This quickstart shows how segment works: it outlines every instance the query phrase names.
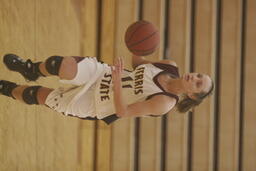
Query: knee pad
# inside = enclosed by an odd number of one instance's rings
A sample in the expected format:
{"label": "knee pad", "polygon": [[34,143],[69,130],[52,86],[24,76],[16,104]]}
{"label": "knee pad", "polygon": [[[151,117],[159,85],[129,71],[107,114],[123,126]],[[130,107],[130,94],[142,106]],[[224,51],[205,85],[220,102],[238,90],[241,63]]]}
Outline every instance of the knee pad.
{"label": "knee pad", "polygon": [[63,60],[63,57],[59,56],[52,56],[48,58],[45,63],[46,63],[45,68],[46,66],[46,70],[51,74],[54,75],[58,75],[59,73],[60,67]]}
{"label": "knee pad", "polygon": [[41,86],[32,86],[30,87],[29,87],[25,89],[24,90],[22,96],[23,99],[25,103],[30,104],[39,104],[37,99],[37,95],[38,91]]}

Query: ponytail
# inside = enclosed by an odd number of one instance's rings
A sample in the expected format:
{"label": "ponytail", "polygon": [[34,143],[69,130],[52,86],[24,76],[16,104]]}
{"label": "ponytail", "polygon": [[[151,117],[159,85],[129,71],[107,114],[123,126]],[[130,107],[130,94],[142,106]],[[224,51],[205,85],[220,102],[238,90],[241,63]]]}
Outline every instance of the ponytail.
{"label": "ponytail", "polygon": [[197,106],[204,100],[198,99],[193,99],[189,97],[186,94],[185,97],[179,102],[178,102],[176,107],[177,107],[178,112],[183,113],[188,112],[188,111],[196,106]]}
{"label": "ponytail", "polygon": [[178,112],[183,113],[188,112],[188,111],[202,103],[203,99],[204,99],[211,94],[214,88],[214,84],[212,80],[212,85],[209,91],[206,94],[205,92],[197,93],[194,94],[195,98],[195,99],[190,98],[189,96],[185,95],[183,99],[177,103],[176,107],[178,111]]}

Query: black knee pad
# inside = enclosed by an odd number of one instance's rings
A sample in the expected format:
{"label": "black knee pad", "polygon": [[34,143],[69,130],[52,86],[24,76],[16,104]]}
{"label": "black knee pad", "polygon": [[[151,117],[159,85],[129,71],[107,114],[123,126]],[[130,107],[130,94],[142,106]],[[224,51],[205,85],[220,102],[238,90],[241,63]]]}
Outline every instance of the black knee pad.
{"label": "black knee pad", "polygon": [[29,87],[25,89],[24,90],[22,96],[25,103],[30,104],[39,104],[37,99],[37,95],[38,91],[41,86],[33,86]]}
{"label": "black knee pad", "polygon": [[59,73],[60,67],[63,60],[63,57],[59,56],[53,56],[49,57],[46,61],[46,69],[50,74],[54,75],[58,75]]}

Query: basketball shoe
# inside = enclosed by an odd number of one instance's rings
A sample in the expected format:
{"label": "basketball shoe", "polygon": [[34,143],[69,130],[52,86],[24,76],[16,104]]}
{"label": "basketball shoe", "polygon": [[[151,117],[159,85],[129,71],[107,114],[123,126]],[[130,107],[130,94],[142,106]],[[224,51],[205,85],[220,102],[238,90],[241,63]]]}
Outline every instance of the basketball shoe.
{"label": "basketball shoe", "polygon": [[18,85],[15,83],[8,81],[4,80],[0,80],[0,94],[7,96],[12,97],[14,98],[11,93],[13,89],[17,87]]}
{"label": "basketball shoe", "polygon": [[3,61],[7,68],[12,71],[19,72],[26,80],[31,81],[36,81],[40,76],[44,76],[39,70],[39,65],[41,62],[34,63],[29,59],[25,60],[14,54],[8,54],[4,55]]}

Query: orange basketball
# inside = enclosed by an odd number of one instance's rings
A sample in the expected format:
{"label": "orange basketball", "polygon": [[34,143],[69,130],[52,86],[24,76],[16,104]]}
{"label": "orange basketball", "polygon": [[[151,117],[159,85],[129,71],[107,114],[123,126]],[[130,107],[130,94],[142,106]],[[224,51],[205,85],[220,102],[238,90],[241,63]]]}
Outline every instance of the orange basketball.
{"label": "orange basketball", "polygon": [[125,41],[126,45],[130,52],[136,55],[140,56],[144,56],[152,54],[157,48],[159,46],[160,38],[159,32],[157,28],[151,23],[150,22],[141,20],[142,21],[138,21],[130,25],[126,31],[125,36]]}

